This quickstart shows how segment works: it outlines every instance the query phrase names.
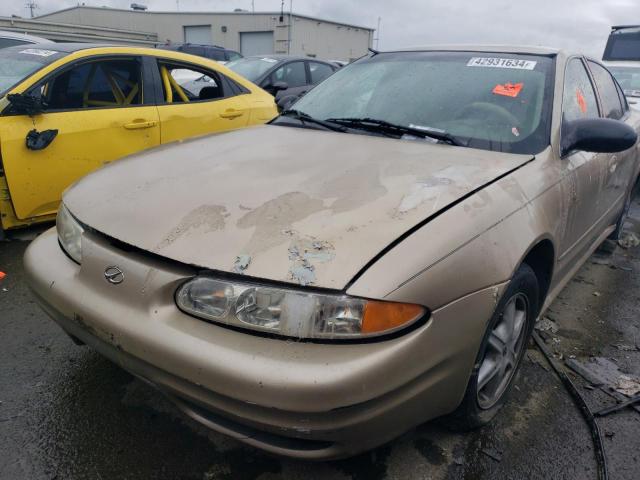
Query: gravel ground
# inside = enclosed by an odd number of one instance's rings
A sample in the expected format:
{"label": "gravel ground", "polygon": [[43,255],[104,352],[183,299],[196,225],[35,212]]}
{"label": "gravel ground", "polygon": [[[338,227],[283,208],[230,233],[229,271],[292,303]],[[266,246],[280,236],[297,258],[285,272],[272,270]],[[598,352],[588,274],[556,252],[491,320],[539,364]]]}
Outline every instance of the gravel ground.
{"label": "gravel ground", "polygon": [[[278,458],[260,452],[195,424],[152,389],[86,347],[78,347],[39,309],[23,281],[22,256],[33,231],[0,245],[0,270],[8,274],[0,286],[0,479],[261,479],[349,479],[360,480],[425,478],[440,479],[514,479],[531,478],[596,479],[597,475],[589,429],[561,383],[548,368],[537,348],[530,346],[506,407],[491,425],[467,434],[453,434],[438,422],[431,422],[378,449],[348,460],[325,463],[308,463]],[[614,360],[621,371],[640,376],[640,273],[640,247],[617,249],[611,256],[594,255],[562,292],[545,315],[558,327],[555,333],[543,332],[550,349],[567,358],[582,360],[594,355]],[[640,479],[640,414],[630,408],[598,420],[604,433],[610,479]],[[594,410],[613,404],[613,399],[574,376],[581,392]],[[640,203],[634,202],[628,229],[640,233]]]}

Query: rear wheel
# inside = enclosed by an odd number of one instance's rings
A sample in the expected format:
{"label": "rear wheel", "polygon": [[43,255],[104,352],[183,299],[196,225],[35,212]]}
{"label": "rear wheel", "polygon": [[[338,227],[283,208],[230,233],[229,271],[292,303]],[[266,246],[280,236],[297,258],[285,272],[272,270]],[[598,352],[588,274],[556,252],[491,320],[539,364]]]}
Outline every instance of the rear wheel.
{"label": "rear wheel", "polygon": [[524,264],[517,270],[490,321],[484,337],[461,405],[445,422],[450,426],[459,430],[469,430],[488,423],[498,412],[504,403],[523,355],[539,309],[538,301],[539,289],[536,275],[528,265]]}

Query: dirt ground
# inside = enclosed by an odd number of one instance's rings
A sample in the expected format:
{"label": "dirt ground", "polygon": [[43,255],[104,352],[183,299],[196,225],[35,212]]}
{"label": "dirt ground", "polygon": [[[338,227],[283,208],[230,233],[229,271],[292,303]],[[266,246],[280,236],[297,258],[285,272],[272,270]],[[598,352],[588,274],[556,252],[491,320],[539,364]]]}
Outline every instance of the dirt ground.
{"label": "dirt ground", "polygon": [[[21,238],[0,244],[0,270],[8,275],[0,283],[0,479],[199,479],[344,479],[365,480],[388,479],[596,479],[597,475],[590,432],[568,393],[532,344],[529,348],[507,405],[491,425],[468,434],[451,433],[438,422],[430,422],[379,449],[345,461],[325,463],[308,463],[278,458],[260,452],[195,424],[148,386],[85,347],[78,347],[39,309],[23,281],[22,256],[32,233],[26,232]],[[550,348],[567,359],[585,360],[594,355],[613,361],[623,373],[640,376],[640,246],[628,249],[619,248],[611,255],[594,255],[562,292],[546,314],[556,331],[542,332]],[[640,479],[640,413],[629,408],[598,420],[603,433],[610,479]],[[594,411],[614,403],[613,399],[578,377],[572,377]],[[635,200],[627,228],[640,236],[640,203]]]}

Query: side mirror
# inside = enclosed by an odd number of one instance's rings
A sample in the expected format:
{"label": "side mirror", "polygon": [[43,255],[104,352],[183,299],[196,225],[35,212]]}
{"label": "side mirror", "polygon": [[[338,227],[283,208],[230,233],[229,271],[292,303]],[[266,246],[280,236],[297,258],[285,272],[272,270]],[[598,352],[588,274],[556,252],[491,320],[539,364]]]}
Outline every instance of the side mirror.
{"label": "side mirror", "polygon": [[265,86],[264,89],[271,94],[275,96],[278,92],[285,90],[287,90],[289,87],[287,83],[283,81],[279,81],[272,84]]}
{"label": "side mirror", "polygon": [[286,95],[276,102],[279,111],[282,111],[290,109],[290,107],[302,96],[300,95]]}
{"label": "side mirror", "polygon": [[40,97],[28,94],[11,94],[7,96],[7,98],[11,105],[11,112],[19,114],[25,114],[31,116],[39,114],[44,110],[44,106]]}
{"label": "side mirror", "polygon": [[568,122],[563,122],[562,126],[561,145],[561,157],[574,150],[579,150],[598,153],[613,153],[623,151],[629,149],[637,142],[638,138],[637,134],[634,129],[623,122],[618,120],[599,118],[594,119],[581,119]]}

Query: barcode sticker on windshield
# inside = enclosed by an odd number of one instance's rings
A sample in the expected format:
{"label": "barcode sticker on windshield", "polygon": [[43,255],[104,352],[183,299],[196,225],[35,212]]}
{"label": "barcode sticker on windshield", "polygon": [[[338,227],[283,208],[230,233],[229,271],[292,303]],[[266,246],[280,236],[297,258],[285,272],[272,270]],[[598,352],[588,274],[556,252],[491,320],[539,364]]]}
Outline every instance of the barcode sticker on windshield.
{"label": "barcode sticker on windshield", "polygon": [[30,49],[21,50],[20,53],[25,54],[37,55],[38,56],[47,57],[53,55],[54,55],[59,52],[48,50],[32,48],[28,48]]}
{"label": "barcode sticker on windshield", "polygon": [[502,58],[480,57],[473,57],[468,61],[467,66],[478,67],[508,68],[515,69],[533,70],[537,63],[536,61],[513,59],[514,58]]}

